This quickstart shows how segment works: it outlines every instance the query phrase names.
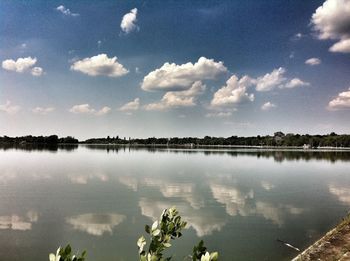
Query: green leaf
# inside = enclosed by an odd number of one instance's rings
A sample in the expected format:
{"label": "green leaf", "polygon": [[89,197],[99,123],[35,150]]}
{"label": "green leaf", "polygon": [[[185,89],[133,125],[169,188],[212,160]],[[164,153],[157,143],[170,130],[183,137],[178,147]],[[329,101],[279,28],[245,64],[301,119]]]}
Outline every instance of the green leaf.
{"label": "green leaf", "polygon": [[157,229],[153,231],[152,234],[153,236],[157,236],[162,232],[158,229]]}
{"label": "green leaf", "polygon": [[170,243],[164,243],[164,245],[163,243],[164,247],[168,248],[172,246],[171,245]]}
{"label": "green leaf", "polygon": [[71,254],[71,246],[68,244],[65,249],[65,254],[67,255]]}
{"label": "green leaf", "polygon": [[157,229],[158,225],[158,221],[155,221],[152,225],[152,231],[156,229]]}
{"label": "green leaf", "polygon": [[219,260],[218,259],[218,252],[214,252],[210,254],[210,260],[215,261]]}

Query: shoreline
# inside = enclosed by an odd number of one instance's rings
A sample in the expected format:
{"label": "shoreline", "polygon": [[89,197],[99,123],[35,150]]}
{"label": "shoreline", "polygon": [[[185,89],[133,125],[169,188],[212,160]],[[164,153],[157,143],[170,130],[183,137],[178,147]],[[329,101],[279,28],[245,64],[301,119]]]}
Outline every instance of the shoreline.
{"label": "shoreline", "polygon": [[292,259],[292,261],[312,261],[310,260],[334,261],[338,260],[341,261],[350,260],[350,213],[335,227],[328,232],[322,237],[307,248],[301,253],[299,255]]}
{"label": "shoreline", "polygon": [[[350,151],[350,147],[325,147],[309,148],[305,148],[302,146],[265,146],[243,145],[200,145],[178,144],[168,144],[170,145],[164,144],[127,144],[105,143],[88,143],[80,142],[77,144],[81,145],[104,146],[132,147],[139,148],[145,147],[146,148],[161,148],[178,149],[176,148],[185,149],[243,149],[248,149],[265,150],[278,151],[276,150],[283,151],[303,151],[308,152],[308,151],[312,152],[323,151]],[[59,145],[65,145],[64,143]]]}

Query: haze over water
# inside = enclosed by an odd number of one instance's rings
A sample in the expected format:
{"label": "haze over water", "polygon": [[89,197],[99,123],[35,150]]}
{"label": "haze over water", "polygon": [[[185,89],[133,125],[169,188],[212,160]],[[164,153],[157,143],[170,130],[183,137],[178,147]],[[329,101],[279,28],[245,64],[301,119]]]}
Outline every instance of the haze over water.
{"label": "haze over water", "polygon": [[331,228],[346,214],[350,204],[350,178],[348,174],[350,163],[350,152],[344,152],[273,151],[239,150],[226,151],[210,150],[135,149],[95,146],[81,146],[70,149],[48,150],[25,150],[8,148],[0,150],[0,260],[14,261],[25,260],[29,261],[46,260],[49,252],[69,242],[77,249],[88,250],[89,260],[101,261],[116,260],[137,260],[136,239],[145,233],[143,227],[159,217],[164,208],[176,206],[188,224],[183,237],[174,243],[175,260],[180,260],[191,252],[193,244],[203,239],[210,250],[218,250],[222,260],[286,260],[298,254],[275,240],[281,239],[303,249]]}

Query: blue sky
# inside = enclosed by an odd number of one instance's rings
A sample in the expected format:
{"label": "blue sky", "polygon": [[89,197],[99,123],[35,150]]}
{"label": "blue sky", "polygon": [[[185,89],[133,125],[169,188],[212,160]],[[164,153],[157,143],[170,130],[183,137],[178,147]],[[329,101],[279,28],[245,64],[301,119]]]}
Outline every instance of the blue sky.
{"label": "blue sky", "polygon": [[219,136],[272,134],[276,131],[299,133],[350,133],[350,0],[296,1],[109,1],[13,1],[1,0],[0,5],[0,87],[0,135],[46,135],[55,133],[61,136],[72,135],[81,139],[111,135],[138,137],[158,136]]}

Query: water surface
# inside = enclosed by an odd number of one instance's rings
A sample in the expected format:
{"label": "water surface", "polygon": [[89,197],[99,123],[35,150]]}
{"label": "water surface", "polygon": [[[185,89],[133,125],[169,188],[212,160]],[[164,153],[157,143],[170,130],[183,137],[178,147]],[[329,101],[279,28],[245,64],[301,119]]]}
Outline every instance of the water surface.
{"label": "water surface", "polygon": [[305,248],[333,226],[347,213],[350,203],[350,152],[338,152],[230,150],[135,149],[95,146],[76,146],[67,148],[24,147],[20,148],[4,147],[0,150],[0,260],[15,261],[24,260],[29,261],[48,260],[48,253],[69,242],[78,250],[88,249],[88,260],[95,261],[122,260],[137,260],[136,239],[144,233],[144,225],[158,218],[164,208],[176,206],[188,224],[183,237],[174,243],[175,260],[181,260],[190,252],[194,243],[203,238],[209,249],[219,251],[221,260],[288,260],[297,252],[282,245],[276,239],[287,241],[300,248]]}

